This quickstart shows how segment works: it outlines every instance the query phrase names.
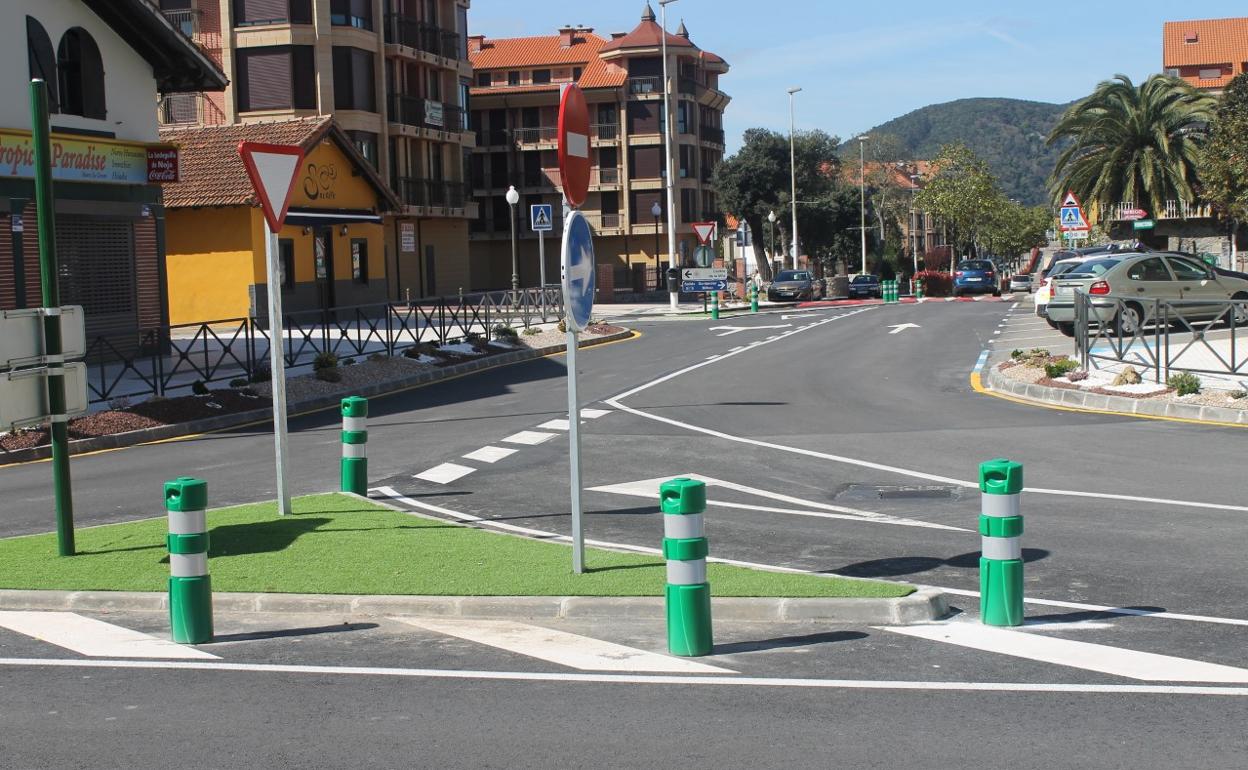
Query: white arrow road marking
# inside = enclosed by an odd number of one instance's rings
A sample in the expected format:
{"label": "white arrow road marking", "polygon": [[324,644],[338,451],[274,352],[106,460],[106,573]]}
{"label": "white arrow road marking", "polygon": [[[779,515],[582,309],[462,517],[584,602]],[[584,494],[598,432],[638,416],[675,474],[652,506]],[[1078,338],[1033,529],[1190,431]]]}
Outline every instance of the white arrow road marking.
{"label": "white arrow road marking", "polygon": [[709,331],[723,331],[724,333],[715,335],[721,337],[727,336],[745,331],[775,329],[784,329],[792,327],[792,324],[784,324],[782,325],[758,326],[745,327],[729,326],[724,326],[710,327]]}
{"label": "white arrow road marking", "polygon": [[201,659],[217,660],[218,656],[196,649],[108,623],[68,612],[0,611],[0,626],[16,632],[87,656],[121,658]]}
{"label": "white arrow road marking", "polygon": [[579,635],[512,621],[439,618],[419,618],[395,617],[391,619],[437,633],[455,637],[568,667],[588,671],[676,673],[736,673],[732,670],[680,658],[671,657]]}
{"label": "white arrow road marking", "polygon": [[[962,532],[970,531],[962,528],[925,522],[813,501],[809,501],[780,493],[768,491],[687,472],[678,476],[702,481],[709,487],[717,487],[771,500],[802,506],[806,509],[792,509],[707,499],[708,505],[769,513],[849,520],[862,522],[937,529]],[[591,491],[657,500],[660,486],[672,476],[656,478],[590,488]]]}
{"label": "white arrow road marking", "polygon": [[913,323],[906,323],[889,326],[888,328],[894,329],[889,334],[898,334],[907,329],[914,328],[922,328],[918,325]]}
{"label": "white arrow road marking", "polygon": [[972,622],[950,622],[952,623],[901,627],[876,627],[888,632],[952,644],[974,649],[1146,681],[1223,683],[1228,684],[1248,683],[1248,670],[1229,666],[1066,639],[1038,636],[1024,632],[987,626]]}

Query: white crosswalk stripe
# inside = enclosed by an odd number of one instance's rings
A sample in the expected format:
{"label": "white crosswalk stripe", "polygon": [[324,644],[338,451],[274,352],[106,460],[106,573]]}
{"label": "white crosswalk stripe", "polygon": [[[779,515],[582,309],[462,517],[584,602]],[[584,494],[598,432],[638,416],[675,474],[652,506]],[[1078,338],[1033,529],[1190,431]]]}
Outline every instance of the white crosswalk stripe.
{"label": "white crosswalk stripe", "polygon": [[70,612],[42,611],[0,611],[0,627],[91,657],[178,659],[219,659],[213,654],[119,626]]}

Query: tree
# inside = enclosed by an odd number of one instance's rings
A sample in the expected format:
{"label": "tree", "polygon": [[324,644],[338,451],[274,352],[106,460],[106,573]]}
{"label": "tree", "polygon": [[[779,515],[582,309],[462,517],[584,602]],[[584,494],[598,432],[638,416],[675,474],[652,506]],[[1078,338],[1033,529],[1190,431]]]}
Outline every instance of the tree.
{"label": "tree", "polygon": [[1248,221],[1248,74],[1240,74],[1231,81],[1218,107],[1198,166],[1199,178],[1199,191],[1201,199],[1211,204],[1229,224],[1231,237],[1234,239],[1241,224]]}
{"label": "tree", "polygon": [[988,253],[1014,260],[1034,246],[1042,246],[1046,241],[1046,231],[1052,226],[1053,220],[1048,206],[1026,207],[999,194],[989,209],[982,231],[981,242]]}
{"label": "tree", "polygon": [[1068,140],[1071,144],[1059,155],[1050,180],[1050,190],[1056,202],[1070,189],[1090,208],[1089,216],[1094,219],[1109,207],[1124,201],[1151,207],[1151,211],[1159,211],[1167,200],[1193,201],[1192,187],[1206,125],[1213,119],[1216,99],[1171,76],[1154,75],[1138,87],[1122,74],[1099,84],[1092,94],[1069,107],[1047,138],[1049,145]]}
{"label": "tree", "polygon": [[948,231],[950,243],[958,255],[971,253],[980,231],[985,224],[990,211],[998,202],[1001,196],[995,181],[986,164],[963,144],[953,144],[944,146],[933,162],[933,171],[922,190],[915,197],[915,207],[941,217]]}

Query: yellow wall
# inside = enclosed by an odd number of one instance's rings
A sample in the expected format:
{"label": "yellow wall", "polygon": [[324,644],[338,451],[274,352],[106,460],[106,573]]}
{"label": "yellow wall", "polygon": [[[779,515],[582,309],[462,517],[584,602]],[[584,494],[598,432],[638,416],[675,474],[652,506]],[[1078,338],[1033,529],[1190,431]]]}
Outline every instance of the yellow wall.
{"label": "yellow wall", "polygon": [[166,254],[170,323],[177,324],[245,317],[249,311],[249,287],[255,277],[251,246],[253,228],[249,227],[250,211],[242,207],[196,209],[169,209],[166,214]]}
{"label": "yellow wall", "polygon": [[362,175],[353,175],[353,165],[333,142],[327,141],[319,145],[305,157],[297,178],[294,192],[291,197],[291,206],[302,208],[374,209],[378,204],[376,191]]}

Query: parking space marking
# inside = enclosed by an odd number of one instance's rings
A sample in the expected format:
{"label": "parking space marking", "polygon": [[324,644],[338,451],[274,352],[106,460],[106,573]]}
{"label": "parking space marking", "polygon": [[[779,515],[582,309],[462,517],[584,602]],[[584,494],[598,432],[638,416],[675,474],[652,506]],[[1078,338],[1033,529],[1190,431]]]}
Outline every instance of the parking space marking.
{"label": "parking space marking", "polygon": [[568,431],[570,424],[568,419],[553,419],[542,424],[536,427],[545,430]]}
{"label": "parking space marking", "polygon": [[0,626],[29,637],[90,657],[185,659],[202,659],[217,660],[218,656],[187,646],[70,612],[14,611],[0,611]]}
{"label": "parking space marking", "polygon": [[453,463],[443,463],[414,476],[415,478],[430,482],[444,485],[455,481],[474,472],[475,468],[460,465]]}
{"label": "parking space marking", "polygon": [[732,670],[691,660],[663,655],[575,634],[507,620],[484,620],[453,618],[426,618],[392,617],[397,621],[440,634],[455,637],[517,654],[584,671],[639,672],[678,674],[732,674]]}
{"label": "parking space marking", "polygon": [[492,464],[515,454],[519,450],[488,445],[463,456],[466,459]]}
{"label": "parking space marking", "polygon": [[556,437],[557,434],[544,432],[526,430],[518,432],[501,440],[508,443],[532,446],[540,444]]}
{"label": "parking space marking", "polygon": [[597,419],[608,414],[610,414],[611,410],[596,409],[590,408],[583,408],[581,411],[581,417],[588,419]]}

